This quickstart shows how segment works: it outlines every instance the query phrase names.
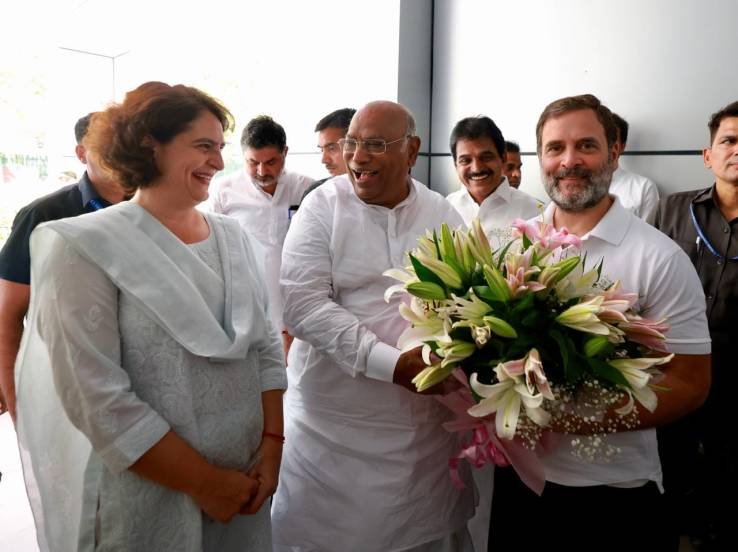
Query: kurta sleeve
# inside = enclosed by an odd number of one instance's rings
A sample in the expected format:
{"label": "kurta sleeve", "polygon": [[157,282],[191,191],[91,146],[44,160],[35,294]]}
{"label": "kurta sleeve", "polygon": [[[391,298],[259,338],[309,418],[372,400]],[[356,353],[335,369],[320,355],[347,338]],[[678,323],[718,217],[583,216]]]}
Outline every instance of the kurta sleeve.
{"label": "kurta sleeve", "polygon": [[261,266],[257,261],[256,253],[261,251],[255,240],[251,239],[247,234],[243,233],[245,249],[248,257],[247,266],[254,267],[255,282],[258,288],[256,295],[261,302],[253,308],[259,308],[264,310],[264,316],[267,327],[267,339],[259,348],[259,367],[262,392],[277,389],[287,389],[287,381],[284,356],[281,335],[281,328],[276,328],[273,323],[269,311],[269,295],[267,291],[265,276]]}
{"label": "kurta sleeve", "polygon": [[118,290],[98,267],[83,257],[72,245],[51,229],[41,228],[32,237],[32,258],[34,279],[33,288],[38,295],[36,302],[39,332],[46,346],[51,363],[56,390],[68,418],[88,439],[107,467],[114,472],[124,471],[166,434],[170,426],[163,418],[133,392],[128,374],[120,365],[120,337],[118,323]]}
{"label": "kurta sleeve", "polygon": [[[340,264],[340,259],[333,259],[330,251],[332,211],[325,203],[327,199],[322,195],[311,193],[292,220],[283,249],[280,283],[284,304],[284,322],[290,334],[311,344],[317,351],[330,357],[339,368],[353,377],[362,374],[386,380],[388,374],[390,382],[394,364],[384,371],[384,377],[377,377],[379,371],[367,373],[369,354],[376,348],[384,349],[388,347],[351,312],[336,302],[332,285],[333,264]],[[371,270],[371,259],[367,259],[367,269]]]}

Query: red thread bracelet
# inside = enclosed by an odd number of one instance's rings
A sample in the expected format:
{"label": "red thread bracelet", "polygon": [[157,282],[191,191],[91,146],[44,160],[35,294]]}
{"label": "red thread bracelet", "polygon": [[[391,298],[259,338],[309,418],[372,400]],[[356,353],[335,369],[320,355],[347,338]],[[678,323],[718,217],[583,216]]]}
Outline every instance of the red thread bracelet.
{"label": "red thread bracelet", "polygon": [[280,441],[280,443],[284,444],[285,440],[285,439],[284,435],[282,435],[274,433],[264,431],[262,434],[262,437],[266,437],[274,439]]}

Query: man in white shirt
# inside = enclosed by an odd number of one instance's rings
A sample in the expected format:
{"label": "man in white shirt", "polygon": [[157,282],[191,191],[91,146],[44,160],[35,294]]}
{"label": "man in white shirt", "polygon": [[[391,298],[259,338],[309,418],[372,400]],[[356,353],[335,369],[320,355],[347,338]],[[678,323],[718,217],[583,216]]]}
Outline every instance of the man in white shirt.
{"label": "man in white shirt", "polygon": [[[634,213],[638,217],[645,220],[648,216],[657,206],[660,198],[658,189],[655,183],[647,177],[628,171],[619,165],[613,174],[610,189],[610,194],[617,196],[622,206]],[[617,146],[619,159],[625,150],[628,137],[629,125],[622,117],[613,113],[613,119],[617,129]]]}
{"label": "man in white shirt", "polygon": [[667,317],[671,327],[666,336],[666,348],[676,356],[663,368],[664,378],[654,390],[658,397],[658,407],[653,414],[639,407],[639,427],[625,427],[612,411],[604,413],[619,429],[602,438],[619,451],[609,458],[582,459],[571,454],[571,436],[553,434],[557,444],[541,456],[547,482],[540,498],[521,483],[511,468],[496,469],[490,533],[490,550],[511,550],[524,534],[526,549],[543,548],[573,550],[677,550],[677,545],[661,494],[661,468],[658,456],[655,427],[674,420],[697,408],[705,400],[710,384],[710,342],[701,285],[688,257],[675,243],[625,209],[614,196],[608,194],[608,186],[617,161],[616,130],[609,110],[592,94],[560,99],[547,106],[537,124],[537,148],[545,187],[552,200],[543,217],[558,229],[564,227],[581,238],[589,267],[603,260],[602,272],[610,281],[620,280],[624,289],[638,294],[636,309],[653,320]]}
{"label": "man in white shirt", "polygon": [[456,124],[451,133],[450,147],[457,173],[462,186],[459,190],[448,195],[447,199],[461,215],[468,226],[474,218],[478,217],[483,228],[488,237],[493,248],[504,246],[511,238],[510,224],[517,218],[529,219],[540,212],[540,202],[531,196],[510,186],[503,172],[503,165],[506,159],[505,141],[501,132],[492,119],[485,116],[464,118]]}
{"label": "man in white shirt", "polygon": [[503,173],[507,179],[510,186],[514,188],[518,189],[521,183],[522,175],[522,160],[519,145],[515,142],[509,141],[505,141],[506,158],[503,168]]}
{"label": "man in white shirt", "polygon": [[325,116],[316,124],[315,131],[318,135],[318,148],[321,153],[321,160],[330,176],[315,182],[305,191],[306,195],[332,177],[345,174],[347,170],[338,141],[345,136],[352,118],[356,111],[352,108],[343,108],[334,111]]}
{"label": "man in white shirt", "polygon": [[285,446],[278,489],[272,509],[274,551],[369,552],[471,551],[471,544],[465,525],[474,508],[470,487],[461,491],[452,484],[447,463],[459,444],[456,437],[441,428],[450,415],[433,397],[415,394],[411,379],[425,366],[418,348],[402,353],[394,345],[408,323],[398,313],[399,296],[387,303],[382,296],[394,280],[382,275],[385,270],[408,264],[407,251],[417,246],[417,238],[428,229],[437,229],[444,221],[452,227],[464,226],[462,220],[444,198],[408,176],[421,147],[412,116],[403,106],[390,102],[372,102],[357,112],[341,145],[349,173],[332,179],[309,194],[295,217],[285,242],[281,280],[285,303],[284,322],[295,339],[288,368],[289,390],[285,400]]}
{"label": "man in white shirt", "polygon": [[[284,128],[268,116],[260,116],[251,120],[242,131],[241,142],[245,164],[243,170],[215,180],[210,189],[210,208],[215,212],[235,217],[247,233],[258,241],[264,252],[264,269],[269,295],[270,313],[275,327],[282,328],[282,300],[278,285],[282,248],[292,215],[299,205],[305,191],[314,182],[311,178],[284,170],[288,150]],[[286,349],[289,345],[290,336],[283,332]]]}

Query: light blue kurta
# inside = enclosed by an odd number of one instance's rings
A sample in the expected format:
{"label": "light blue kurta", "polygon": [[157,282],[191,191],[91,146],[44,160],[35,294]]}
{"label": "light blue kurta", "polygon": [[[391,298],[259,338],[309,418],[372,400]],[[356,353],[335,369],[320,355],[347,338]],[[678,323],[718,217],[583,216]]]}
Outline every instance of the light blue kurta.
{"label": "light blue kurta", "polygon": [[[143,479],[126,469],[171,428],[215,465],[245,470],[254,462],[263,427],[261,392],[286,386],[279,336],[267,320],[266,293],[250,244],[234,221],[209,214],[210,239],[190,247],[182,243],[137,204],[127,204],[99,213],[44,226],[33,236],[33,293],[30,323],[44,344],[24,342],[19,363],[19,439],[24,451],[24,466],[42,550],[98,549],[103,550],[266,550],[270,548],[268,507],[255,516],[237,516],[228,526],[209,520],[189,497]],[[46,350],[53,369],[53,386],[59,398],[53,408],[33,400],[37,389],[50,389],[42,371],[33,367]],[[38,394],[49,400],[49,391]]]}

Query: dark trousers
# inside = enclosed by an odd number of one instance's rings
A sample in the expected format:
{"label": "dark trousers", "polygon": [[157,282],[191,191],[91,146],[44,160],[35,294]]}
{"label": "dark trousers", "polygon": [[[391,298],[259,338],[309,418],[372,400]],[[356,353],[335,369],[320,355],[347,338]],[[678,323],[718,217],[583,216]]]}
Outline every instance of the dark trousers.
{"label": "dark trousers", "polygon": [[495,473],[488,552],[548,550],[581,551],[641,551],[653,552],[678,550],[678,541],[666,512],[664,500],[655,483],[651,482],[642,487],[627,489],[604,486],[586,487],[569,487],[547,483],[540,498],[522,483],[512,468],[496,468]]}

